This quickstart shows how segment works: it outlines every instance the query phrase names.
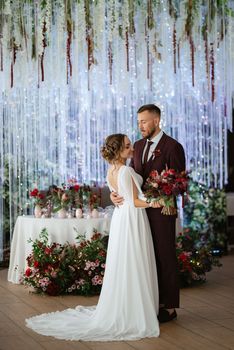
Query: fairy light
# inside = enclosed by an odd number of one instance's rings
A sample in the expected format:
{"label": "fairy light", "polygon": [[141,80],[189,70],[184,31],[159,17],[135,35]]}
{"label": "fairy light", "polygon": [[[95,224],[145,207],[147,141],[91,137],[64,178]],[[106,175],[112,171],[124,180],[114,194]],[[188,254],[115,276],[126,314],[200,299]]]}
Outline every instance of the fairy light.
{"label": "fairy light", "polygon": [[[233,68],[233,18],[229,19],[223,40],[216,45],[220,37],[219,31],[208,34],[209,44],[212,38],[216,40],[214,48],[215,62],[215,101],[211,102],[211,90],[207,83],[205,44],[201,32],[194,32],[193,38],[195,47],[195,87],[191,82],[191,56],[190,47],[187,41],[180,41],[180,66],[178,66],[178,50],[177,54],[177,74],[174,73],[173,60],[173,36],[174,20],[169,16],[168,1],[160,0],[161,5],[154,12],[155,27],[148,31],[149,41],[151,80],[146,78],[147,70],[147,43],[145,39],[145,11],[139,11],[135,17],[136,23],[134,37],[129,37],[129,72],[126,68],[126,41],[117,35],[113,44],[112,85],[109,79],[110,70],[108,56],[108,34],[105,30],[105,2],[100,1],[95,9],[94,24],[95,49],[94,56],[96,62],[88,70],[85,24],[85,15],[82,3],[74,2],[73,15],[75,38],[71,44],[73,74],[68,83],[66,79],[66,37],[63,30],[63,8],[54,7],[55,21],[51,21],[50,44],[46,47],[44,63],[45,81],[38,84],[38,62],[29,59],[26,49],[18,53],[14,67],[14,87],[10,89],[9,81],[11,60],[6,44],[10,34],[3,28],[5,35],[3,39],[4,70],[0,72],[0,114],[5,119],[0,118],[0,169],[3,169],[3,161],[6,154],[10,162],[10,186],[13,194],[21,193],[20,201],[23,209],[28,197],[28,189],[35,183],[41,188],[45,188],[52,184],[58,184],[73,175],[80,182],[96,181],[104,184],[107,167],[99,153],[100,146],[107,135],[116,132],[127,132],[133,142],[139,137],[136,113],[139,106],[145,103],[157,103],[162,109],[162,126],[165,132],[178,139],[185,147],[188,168],[192,168],[195,180],[210,184],[212,180],[209,175],[212,171],[215,176],[216,185],[222,187],[227,180],[227,144],[224,136],[228,128],[232,129],[232,115],[231,96],[234,89]],[[177,42],[183,35],[183,23],[186,10],[182,1],[176,26]],[[31,3],[22,8],[23,15],[30,24]],[[196,20],[199,25],[204,23],[205,17],[202,8]],[[3,202],[0,197],[0,238],[2,230]],[[13,195],[10,199],[16,216],[18,201]],[[32,29],[27,26],[26,31],[28,47],[32,47],[32,37],[27,31]],[[20,186],[14,178],[21,167]],[[4,180],[3,170],[0,170],[0,190]],[[115,0],[115,11],[121,11],[119,1]],[[124,19],[128,21],[128,12]],[[118,14],[115,19],[120,20]]]}

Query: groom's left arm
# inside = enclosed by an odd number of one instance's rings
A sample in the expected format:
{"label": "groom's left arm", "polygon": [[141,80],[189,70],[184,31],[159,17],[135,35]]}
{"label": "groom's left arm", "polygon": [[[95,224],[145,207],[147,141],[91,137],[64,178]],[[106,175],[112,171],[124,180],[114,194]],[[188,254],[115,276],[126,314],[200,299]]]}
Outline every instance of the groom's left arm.
{"label": "groom's left arm", "polygon": [[185,160],[185,153],[183,147],[180,143],[177,142],[171,151],[170,154],[169,159],[170,157],[170,163],[169,167],[179,172],[184,171],[186,167]]}

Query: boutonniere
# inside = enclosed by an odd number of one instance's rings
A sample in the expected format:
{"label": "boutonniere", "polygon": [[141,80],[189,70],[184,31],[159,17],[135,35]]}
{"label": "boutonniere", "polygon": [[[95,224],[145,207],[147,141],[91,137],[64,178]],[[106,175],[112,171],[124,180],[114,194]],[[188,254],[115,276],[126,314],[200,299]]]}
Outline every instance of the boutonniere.
{"label": "boutonniere", "polygon": [[153,158],[152,159],[156,158],[157,157],[161,156],[161,150],[159,149],[155,149],[153,153]]}

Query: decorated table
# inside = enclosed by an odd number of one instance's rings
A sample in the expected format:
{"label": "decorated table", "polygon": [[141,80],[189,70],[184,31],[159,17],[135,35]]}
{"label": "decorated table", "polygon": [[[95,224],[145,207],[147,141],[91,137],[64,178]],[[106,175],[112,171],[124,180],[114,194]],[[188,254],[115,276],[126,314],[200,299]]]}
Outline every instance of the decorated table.
{"label": "decorated table", "polygon": [[11,251],[9,268],[8,273],[8,281],[18,284],[20,281],[21,274],[27,266],[26,261],[27,256],[31,253],[32,247],[32,243],[27,242],[31,239],[34,240],[39,237],[39,235],[43,228],[47,229],[49,238],[49,242],[55,242],[63,244],[66,242],[75,243],[78,234],[85,235],[86,239],[88,239],[92,236],[94,228],[101,233],[109,233],[110,222],[110,218],[84,218],[80,219],[74,218],[65,219],[55,218],[36,218],[32,216],[18,216],[14,229],[13,237],[11,245]]}

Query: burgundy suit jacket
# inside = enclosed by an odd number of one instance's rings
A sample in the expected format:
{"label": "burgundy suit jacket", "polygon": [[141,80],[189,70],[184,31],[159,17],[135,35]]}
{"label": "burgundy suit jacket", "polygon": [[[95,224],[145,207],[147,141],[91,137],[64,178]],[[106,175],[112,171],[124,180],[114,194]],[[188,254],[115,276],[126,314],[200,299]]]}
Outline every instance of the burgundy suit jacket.
{"label": "burgundy suit jacket", "polygon": [[135,171],[143,177],[144,183],[152,170],[157,170],[160,174],[166,167],[174,169],[177,171],[181,171],[185,170],[185,157],[184,150],[181,144],[174,139],[164,133],[160,140],[153,154],[144,167],[142,161],[142,156],[145,145],[147,141],[146,139],[142,139],[135,142],[134,147],[134,155],[129,165],[134,168]]}

